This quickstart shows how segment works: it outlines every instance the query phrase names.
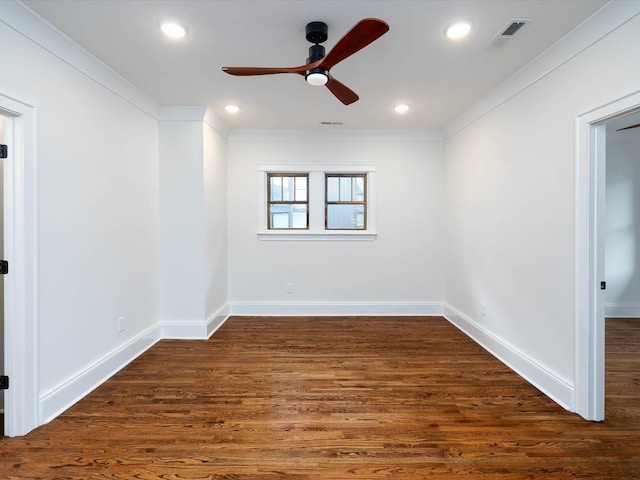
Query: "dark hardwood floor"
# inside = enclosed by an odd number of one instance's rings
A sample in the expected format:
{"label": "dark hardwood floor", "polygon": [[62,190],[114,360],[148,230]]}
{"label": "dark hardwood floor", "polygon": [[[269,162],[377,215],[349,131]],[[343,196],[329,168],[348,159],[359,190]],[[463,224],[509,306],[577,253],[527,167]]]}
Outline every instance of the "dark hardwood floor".
{"label": "dark hardwood floor", "polygon": [[640,479],[640,321],[612,320],[607,323],[607,419],[600,423],[588,422],[562,409],[441,318],[249,318],[233,317],[208,341],[162,341],[61,416],[24,437],[0,440],[0,478],[9,479],[246,479],[250,480],[435,479],[501,480],[532,479]]}

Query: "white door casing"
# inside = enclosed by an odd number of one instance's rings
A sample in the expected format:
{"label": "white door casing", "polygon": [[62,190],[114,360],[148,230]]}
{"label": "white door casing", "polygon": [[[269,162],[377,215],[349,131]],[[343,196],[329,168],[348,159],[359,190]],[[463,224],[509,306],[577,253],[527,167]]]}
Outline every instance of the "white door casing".
{"label": "white door casing", "polygon": [[5,278],[5,374],[10,377],[10,388],[5,391],[5,435],[10,436],[24,435],[38,426],[40,422],[38,395],[38,329],[37,190],[37,110],[31,106],[0,94],[0,113],[13,120],[5,123],[10,127],[5,132],[5,141],[9,147],[9,155],[5,162],[4,182],[5,246],[5,257],[9,262],[9,273]]}

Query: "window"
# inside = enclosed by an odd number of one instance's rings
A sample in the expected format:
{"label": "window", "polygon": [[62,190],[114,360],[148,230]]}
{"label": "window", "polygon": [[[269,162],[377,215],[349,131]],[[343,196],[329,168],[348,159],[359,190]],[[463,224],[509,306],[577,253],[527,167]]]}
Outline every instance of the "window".
{"label": "window", "polygon": [[274,241],[364,241],[376,239],[376,165],[355,162],[330,161],[317,164],[302,162],[272,162],[258,164],[258,187],[256,191],[258,199],[257,235],[259,240]]}
{"label": "window", "polygon": [[267,177],[268,216],[268,229],[272,230],[275,229],[287,230],[292,229],[308,229],[309,222],[308,193],[308,174],[304,174],[296,173],[292,174],[278,173],[269,173]]}
{"label": "window", "polygon": [[325,228],[328,230],[366,230],[366,174],[325,174]]}

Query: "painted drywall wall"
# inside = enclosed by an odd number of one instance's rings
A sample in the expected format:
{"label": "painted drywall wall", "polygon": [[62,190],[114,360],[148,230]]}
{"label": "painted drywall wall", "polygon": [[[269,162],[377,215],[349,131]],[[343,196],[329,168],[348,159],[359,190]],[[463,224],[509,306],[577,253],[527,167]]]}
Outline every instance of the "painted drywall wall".
{"label": "painted drywall wall", "polygon": [[184,107],[165,107],[162,114],[160,145],[160,318],[165,336],[184,338],[201,338],[207,335],[207,324],[223,321],[216,318],[226,306],[227,294],[226,171],[226,138],[205,120],[212,114],[204,108]]}
{"label": "painted drywall wall", "polygon": [[203,142],[203,127],[201,119],[188,121],[160,121],[160,244],[161,248],[160,285],[160,318],[162,322],[179,323],[204,323],[204,271],[202,263],[203,257],[204,225]]}
{"label": "painted drywall wall", "polygon": [[[574,225],[576,116],[637,91],[640,84],[640,67],[635,46],[640,39],[640,18],[636,16],[557,67],[546,70],[525,87],[514,92],[505,87],[500,92],[502,101],[466,126],[456,123],[445,142],[445,242],[446,248],[445,301],[458,314],[539,370],[565,384],[569,390],[574,383],[574,321]],[[554,51],[540,61],[553,57]]]}
{"label": "painted drywall wall", "polygon": [[[328,304],[336,306],[332,313],[342,313],[352,304],[393,304],[398,305],[440,303],[442,296],[442,140],[431,132],[301,132],[234,132],[229,139],[228,152],[229,304],[233,307],[259,305],[262,312],[268,311],[269,306],[283,306],[279,313],[287,312],[286,306],[303,305],[308,313],[319,313],[318,308]],[[370,241],[264,241],[257,238],[259,215],[264,215],[259,196],[259,168],[260,164],[318,165],[324,162],[342,165],[357,163],[376,166],[376,203],[377,239]],[[285,286],[289,282],[293,292],[287,294]]]}
{"label": "painted drywall wall", "polygon": [[607,134],[606,167],[606,235],[605,268],[607,284],[605,313],[609,316],[640,317],[640,134],[633,131]]}
{"label": "painted drywall wall", "polygon": [[205,274],[205,317],[208,321],[213,320],[216,315],[225,315],[221,311],[227,304],[228,293],[227,222],[227,142],[225,137],[205,121],[203,128],[203,168],[204,190],[204,259],[203,266]]}
{"label": "painted drywall wall", "polygon": [[[73,380],[157,323],[158,313],[158,121],[150,115],[15,30],[0,21],[0,42],[3,46],[3,73],[0,77],[0,92],[35,107],[38,115],[38,152],[39,340],[39,389],[41,399],[61,390]],[[6,4],[7,13],[13,15],[20,6]],[[118,320],[125,316],[125,330],[118,333]]]}

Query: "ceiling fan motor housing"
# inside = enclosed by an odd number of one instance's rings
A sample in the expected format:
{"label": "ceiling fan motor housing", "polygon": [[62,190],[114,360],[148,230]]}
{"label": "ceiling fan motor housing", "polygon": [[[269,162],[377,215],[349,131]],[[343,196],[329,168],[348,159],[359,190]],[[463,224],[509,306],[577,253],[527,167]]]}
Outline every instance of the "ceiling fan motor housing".
{"label": "ceiling fan motor housing", "polygon": [[307,64],[312,63],[325,57],[325,50],[324,46],[317,44],[316,44],[309,47],[309,56],[307,59]]}
{"label": "ceiling fan motor housing", "polygon": [[328,28],[326,23],[318,21],[307,23],[306,30],[306,39],[310,42],[316,44],[322,43],[327,40],[328,36]]}

